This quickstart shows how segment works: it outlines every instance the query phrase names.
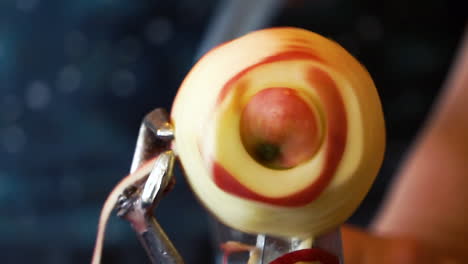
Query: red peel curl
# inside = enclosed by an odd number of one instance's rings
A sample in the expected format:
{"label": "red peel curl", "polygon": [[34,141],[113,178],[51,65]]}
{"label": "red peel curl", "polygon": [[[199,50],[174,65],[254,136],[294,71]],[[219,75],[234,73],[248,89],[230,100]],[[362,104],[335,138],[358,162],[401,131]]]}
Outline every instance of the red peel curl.
{"label": "red peel curl", "polygon": [[307,262],[318,261],[322,264],[339,264],[339,258],[334,255],[324,250],[316,248],[309,249],[304,249],[291,252],[284,255],[269,263],[272,264],[294,264],[298,262]]}

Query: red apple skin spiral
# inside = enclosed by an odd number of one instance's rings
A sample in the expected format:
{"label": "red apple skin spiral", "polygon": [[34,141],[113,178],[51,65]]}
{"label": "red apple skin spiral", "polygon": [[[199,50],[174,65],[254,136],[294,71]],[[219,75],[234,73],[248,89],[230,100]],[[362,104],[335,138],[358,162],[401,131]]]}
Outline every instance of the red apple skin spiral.
{"label": "red apple skin spiral", "polygon": [[384,121],[378,94],[370,76],[363,66],[338,44],[317,34],[297,28],[274,28],[254,32],[215,48],[203,57],[193,68],[181,85],[172,109],[171,118],[175,128],[175,149],[179,156],[189,182],[195,193],[208,210],[227,225],[247,232],[264,233],[273,235],[307,237],[321,234],[337,226],[347,219],[359,204],[369,189],[381,165],[385,143]]}

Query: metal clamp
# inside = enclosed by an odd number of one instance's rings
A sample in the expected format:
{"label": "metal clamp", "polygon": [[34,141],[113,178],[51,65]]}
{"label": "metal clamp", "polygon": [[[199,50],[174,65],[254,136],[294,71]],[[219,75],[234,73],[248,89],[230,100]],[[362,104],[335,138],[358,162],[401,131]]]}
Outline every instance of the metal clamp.
{"label": "metal clamp", "polygon": [[130,172],[134,172],[144,163],[157,156],[151,172],[145,182],[129,187],[120,196],[116,208],[118,216],[130,222],[136,232],[139,239],[146,251],[151,263],[156,264],[180,264],[184,263],[182,258],[152,214],[153,208],[155,208],[161,199],[165,192],[170,187],[173,182],[173,169],[175,157],[173,151],[169,149],[170,143],[173,137],[173,132],[172,127],[168,121],[168,116],[165,110],[159,108],[146,115],[141,125]]}

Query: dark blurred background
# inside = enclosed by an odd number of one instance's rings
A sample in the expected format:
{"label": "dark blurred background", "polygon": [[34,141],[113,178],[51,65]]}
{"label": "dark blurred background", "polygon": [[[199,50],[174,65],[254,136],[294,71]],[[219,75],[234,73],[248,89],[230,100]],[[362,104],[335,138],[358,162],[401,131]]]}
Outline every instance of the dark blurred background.
{"label": "dark blurred background", "polygon": [[[404,0],[384,1],[318,0],[311,1],[249,0],[83,0],[79,1],[41,0],[0,0],[0,209],[0,263],[89,263],[92,251],[100,207],[111,188],[129,169],[140,121],[144,114],[156,107],[170,107],[178,86],[198,56],[217,43],[254,29],[272,26],[298,26],[317,32],[335,40],[345,47],[367,67],[374,79],[381,95],[388,128],[388,147],[382,171],[370,194],[349,222],[362,226],[367,225],[377,210],[394,173],[423,123],[444,81],[466,22],[466,11],[461,1],[408,1]],[[177,172],[177,185],[157,209],[157,217],[188,263],[213,263],[213,248],[210,243],[208,217],[189,190],[183,177]],[[145,254],[128,224],[114,216],[109,226],[103,263],[148,263]]]}

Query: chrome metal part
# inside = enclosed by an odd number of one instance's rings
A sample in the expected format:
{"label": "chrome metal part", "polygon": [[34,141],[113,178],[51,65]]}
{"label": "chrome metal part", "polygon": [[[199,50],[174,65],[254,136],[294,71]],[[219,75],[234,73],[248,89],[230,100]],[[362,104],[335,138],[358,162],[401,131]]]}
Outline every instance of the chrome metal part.
{"label": "chrome metal part", "polygon": [[340,262],[340,264],[344,264],[344,260],[342,243],[341,232],[339,226],[338,228],[326,234],[320,236],[315,239],[314,243],[314,247],[316,247],[327,251],[333,254],[339,258]]}
{"label": "chrome metal part", "polygon": [[256,235],[256,247],[259,253],[258,261],[254,262],[257,264],[267,264],[287,253],[303,249],[312,248],[320,248],[334,255],[339,258],[340,264],[344,264],[341,235],[339,227],[331,232],[322,235],[312,240],[312,238],[283,238],[260,234]]}
{"label": "chrome metal part", "polygon": [[183,264],[184,262],[182,258],[160,225],[151,213],[151,211],[144,207],[140,196],[136,195],[129,198],[125,201],[125,196],[122,196],[122,201],[131,205],[130,207],[121,217],[131,223],[131,224],[137,235],[137,237],[145,249],[150,260],[150,264]]}
{"label": "chrome metal part", "polygon": [[123,193],[119,196],[115,209],[117,212],[117,216],[122,217],[123,217],[133,208],[135,200],[136,200],[136,195],[135,195],[138,190],[139,189],[135,186],[133,185],[126,189],[125,189]]}
{"label": "chrome metal part", "polygon": [[129,197],[127,197],[123,195],[119,196],[118,204],[116,206],[117,216],[119,217],[123,217],[129,213],[132,210],[133,206],[135,200]]}
{"label": "chrome metal part", "polygon": [[177,251],[172,243],[164,232],[160,225],[157,222],[154,217],[145,217],[146,230],[138,234],[139,239],[143,245],[150,259],[151,263],[166,264],[180,264],[184,263],[183,259]]}
{"label": "chrome metal part", "polygon": [[169,122],[169,117],[167,111],[161,108],[157,108],[149,113],[145,116],[140,127],[138,137],[130,171],[132,173],[138,169],[144,162],[149,160],[161,152],[169,148],[170,141],[173,139],[173,129]]}
{"label": "chrome metal part", "polygon": [[169,149],[171,141],[173,138],[173,129],[168,119],[168,114],[164,109],[158,108],[146,115],[140,127],[135,152],[130,171],[132,173],[136,171],[142,164],[158,156],[149,175],[143,183],[139,183],[126,189],[120,196],[116,207],[118,216],[130,222],[144,248],[152,264],[184,264],[182,258],[152,214],[152,210],[159,202],[173,179],[173,169],[175,157],[173,151]]}
{"label": "chrome metal part", "polygon": [[259,259],[258,261],[260,264],[263,263],[265,252],[265,250],[266,236],[262,234],[258,234],[260,235],[257,235],[256,246],[259,250]]}
{"label": "chrome metal part", "polygon": [[155,163],[152,171],[148,177],[145,184],[141,194],[142,206],[145,208],[150,208],[153,204],[157,203],[161,199],[163,192],[168,185],[173,175],[173,169],[175,158],[175,156],[172,150],[167,150],[159,155]]}

